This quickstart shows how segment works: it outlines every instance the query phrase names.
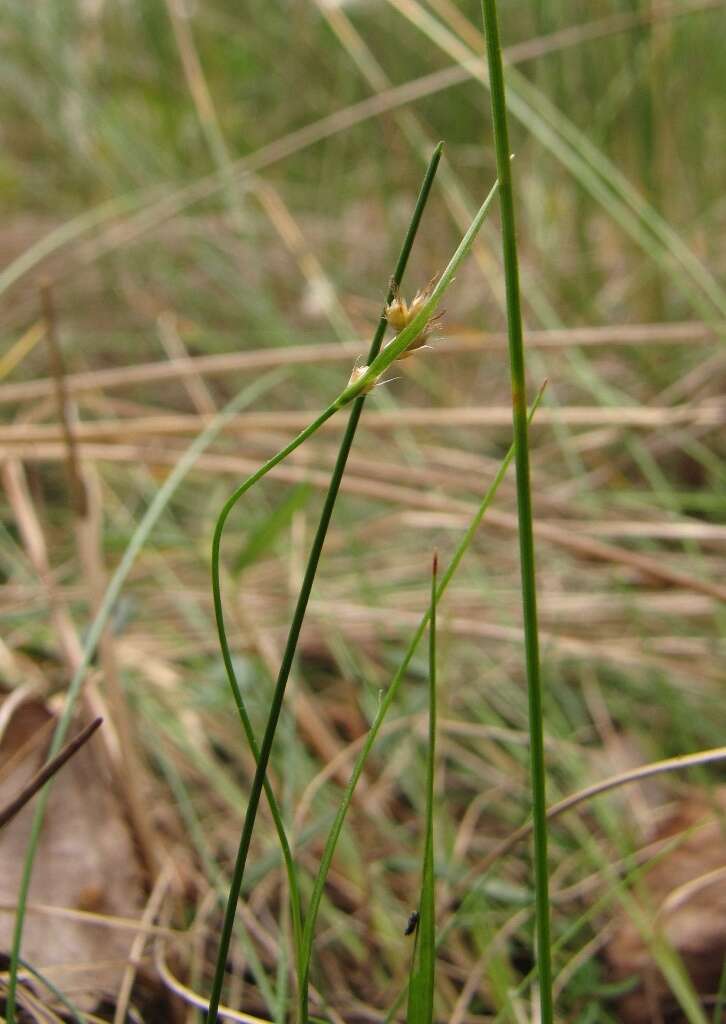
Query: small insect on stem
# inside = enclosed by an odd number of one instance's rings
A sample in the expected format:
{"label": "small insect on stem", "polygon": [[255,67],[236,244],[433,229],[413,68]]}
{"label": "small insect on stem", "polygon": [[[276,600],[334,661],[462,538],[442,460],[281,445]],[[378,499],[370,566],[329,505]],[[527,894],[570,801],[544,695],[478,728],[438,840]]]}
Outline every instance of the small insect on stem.
{"label": "small insect on stem", "polygon": [[406,927],[404,931],[404,935],[408,936],[412,934],[416,931],[419,921],[419,911],[415,911],[410,914]]}

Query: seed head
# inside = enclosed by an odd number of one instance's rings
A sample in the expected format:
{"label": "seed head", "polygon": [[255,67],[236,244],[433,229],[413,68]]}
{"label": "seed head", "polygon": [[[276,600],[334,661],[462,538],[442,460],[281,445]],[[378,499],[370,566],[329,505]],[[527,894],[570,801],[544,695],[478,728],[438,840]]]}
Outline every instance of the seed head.
{"label": "seed head", "polygon": [[[410,324],[421,311],[431,295],[436,281],[436,276],[422,289],[417,291],[410,305],[401,295],[396,285],[394,289],[393,299],[387,306],[385,312],[386,319],[393,329],[398,333]],[[404,351],[397,358],[404,359],[409,357],[417,350],[423,347],[433,332],[440,326],[443,314],[439,313],[431,317],[419,333],[412,340]]]}

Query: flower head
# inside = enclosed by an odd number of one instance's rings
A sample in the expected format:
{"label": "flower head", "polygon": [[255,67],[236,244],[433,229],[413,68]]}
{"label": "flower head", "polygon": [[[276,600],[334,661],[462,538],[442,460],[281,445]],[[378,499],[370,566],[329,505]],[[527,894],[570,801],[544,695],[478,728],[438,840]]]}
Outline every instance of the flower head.
{"label": "flower head", "polygon": [[[385,313],[386,319],[393,329],[398,333],[410,324],[421,311],[431,296],[436,280],[435,276],[424,288],[417,291],[412,301],[408,303],[401,295],[397,285],[394,289],[393,300],[386,306]],[[443,313],[438,313],[430,318],[419,333],[413,338],[407,347],[397,358],[402,359],[408,358],[417,350],[425,346],[426,342],[431,335],[441,324]]]}

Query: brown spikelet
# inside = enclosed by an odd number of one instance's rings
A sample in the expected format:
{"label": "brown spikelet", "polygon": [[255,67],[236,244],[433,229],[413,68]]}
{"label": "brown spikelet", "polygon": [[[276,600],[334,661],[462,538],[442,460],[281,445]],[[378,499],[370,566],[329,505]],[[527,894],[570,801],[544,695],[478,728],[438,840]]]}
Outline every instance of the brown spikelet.
{"label": "brown spikelet", "polygon": [[[437,279],[436,274],[424,288],[417,291],[410,304],[402,297],[398,288],[394,288],[393,300],[386,307],[385,316],[392,328],[398,333],[410,324],[421,311],[430,297]],[[415,352],[425,346],[427,341],[434,331],[441,327],[443,312],[439,312],[431,318],[398,357],[398,359],[408,358]]]}

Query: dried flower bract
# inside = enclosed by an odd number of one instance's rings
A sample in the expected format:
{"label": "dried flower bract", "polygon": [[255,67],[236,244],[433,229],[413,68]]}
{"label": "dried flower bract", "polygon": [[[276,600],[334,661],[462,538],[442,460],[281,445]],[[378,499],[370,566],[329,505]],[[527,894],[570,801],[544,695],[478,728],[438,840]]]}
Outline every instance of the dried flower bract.
{"label": "dried flower bract", "polygon": [[[368,365],[355,365],[348,382],[348,387],[357,383],[365,374],[368,370]],[[371,379],[362,389],[362,394],[367,394],[380,383],[378,379]]]}
{"label": "dried flower bract", "polygon": [[[417,291],[410,305],[402,296],[396,286],[393,299],[387,306],[385,312],[386,319],[392,328],[398,333],[410,324],[421,311],[431,296],[436,280],[436,276],[422,289]],[[439,313],[431,317],[419,333],[412,340],[407,347],[397,358],[402,359],[408,358],[417,350],[425,346],[426,342],[431,335],[441,324],[443,313]]]}

